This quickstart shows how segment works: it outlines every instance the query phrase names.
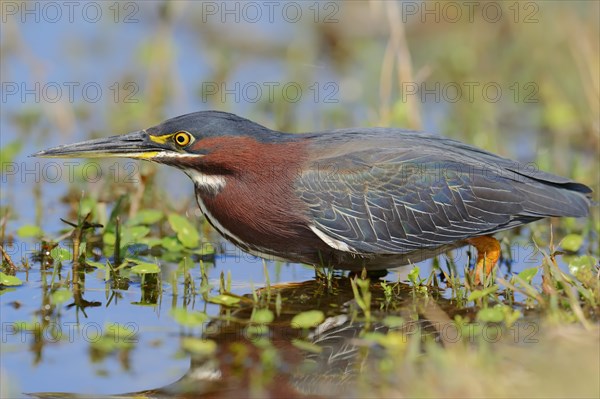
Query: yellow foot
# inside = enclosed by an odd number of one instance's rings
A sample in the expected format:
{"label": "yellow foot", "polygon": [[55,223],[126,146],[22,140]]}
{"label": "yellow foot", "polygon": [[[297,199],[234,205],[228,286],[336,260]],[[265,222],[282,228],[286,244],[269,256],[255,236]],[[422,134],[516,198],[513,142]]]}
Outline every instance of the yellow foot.
{"label": "yellow foot", "polygon": [[496,264],[500,257],[501,249],[499,241],[493,237],[489,236],[481,236],[479,237],[471,238],[466,241],[477,249],[477,261],[475,271],[475,283],[479,284],[481,280],[481,275],[485,268],[486,275],[489,275]]}

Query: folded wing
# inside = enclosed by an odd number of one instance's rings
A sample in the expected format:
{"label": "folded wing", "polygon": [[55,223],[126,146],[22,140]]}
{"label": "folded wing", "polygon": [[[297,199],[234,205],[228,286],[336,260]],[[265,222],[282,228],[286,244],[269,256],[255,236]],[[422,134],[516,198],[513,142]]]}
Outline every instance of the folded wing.
{"label": "folded wing", "polygon": [[590,205],[589,188],[570,180],[539,171],[455,141],[436,137],[402,133],[386,148],[374,148],[368,145],[331,158],[323,157],[314,161],[296,180],[296,192],[308,207],[315,228],[330,238],[346,244],[352,252],[363,254],[403,254],[422,249],[430,249],[458,242],[467,238],[492,233],[550,216],[586,216]]}

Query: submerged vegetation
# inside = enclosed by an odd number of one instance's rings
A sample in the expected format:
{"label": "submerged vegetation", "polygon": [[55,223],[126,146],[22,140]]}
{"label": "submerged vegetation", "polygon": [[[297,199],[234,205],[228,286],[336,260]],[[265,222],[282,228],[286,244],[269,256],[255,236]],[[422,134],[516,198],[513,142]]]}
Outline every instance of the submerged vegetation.
{"label": "submerged vegetation", "polygon": [[[591,185],[598,201],[599,90],[597,2],[527,2],[535,8],[521,8],[518,21],[508,3],[500,5],[508,18],[494,25],[478,16],[473,23],[408,19],[389,2],[344,2],[333,24],[308,22],[280,28],[297,38],[283,44],[258,29],[255,36],[239,33],[239,24],[226,25],[234,35],[219,34],[224,27],[179,1],[139,6],[143,43],[132,51],[124,69],[89,73],[117,83],[121,100],[133,93],[126,84],[136,80],[136,101],[33,103],[2,103],[2,186],[0,211],[2,346],[2,397],[21,396],[24,391],[40,396],[63,395],[53,392],[208,396],[493,397],[600,397],[598,358],[600,354],[600,220],[597,206],[588,220],[551,220],[502,234],[502,257],[499,267],[480,284],[473,283],[470,247],[389,274],[382,279],[255,259],[222,242],[197,210],[189,182],[172,171],[141,162],[80,161],[58,165],[62,177],[50,173],[55,164],[30,164],[27,153],[72,139],[65,137],[78,130],[96,136],[132,131],[189,110],[214,108],[236,112],[274,128],[293,132],[359,125],[391,125],[433,130]],[[272,76],[246,76],[244,71],[264,59],[278,63],[277,82],[297,82],[306,96],[293,103],[277,90],[273,99],[263,96],[256,102],[232,101],[210,93],[205,82],[219,84],[274,80]],[[34,72],[46,59],[34,51],[30,58],[24,27],[12,21],[3,33],[2,70],[10,59],[24,62]],[[503,97],[493,102],[480,95],[452,102],[439,90],[440,99],[421,95],[436,86],[481,87],[494,83],[503,89]],[[97,33],[97,49],[112,57],[110,39]],[[207,65],[207,70],[188,82],[198,72],[177,67],[181,64]],[[192,39],[194,48],[179,51],[181,36]],[[39,175],[37,180],[23,172],[28,167]],[[413,84],[421,88],[417,94],[407,95]],[[195,100],[181,111],[186,96]]]}

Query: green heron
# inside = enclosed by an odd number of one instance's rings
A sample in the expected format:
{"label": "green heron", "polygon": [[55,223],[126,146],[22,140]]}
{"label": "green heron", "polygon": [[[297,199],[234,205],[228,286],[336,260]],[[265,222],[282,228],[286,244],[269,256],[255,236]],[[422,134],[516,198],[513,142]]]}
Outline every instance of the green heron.
{"label": "green heron", "polygon": [[500,244],[491,234],[548,217],[583,217],[588,215],[592,190],[587,186],[565,178],[550,174],[451,139],[394,128],[354,128],[312,133],[292,134],[275,131],[233,114],[215,111],[204,111],[179,116],[147,129],[124,135],[60,146],[36,153],[40,157],[125,157],[147,160],[176,167],[186,173],[194,182],[197,201],[205,217],[219,233],[245,251],[259,256],[355,271],[381,271],[430,258],[451,249],[470,244],[477,248],[476,279],[485,270],[488,274],[500,257]]}

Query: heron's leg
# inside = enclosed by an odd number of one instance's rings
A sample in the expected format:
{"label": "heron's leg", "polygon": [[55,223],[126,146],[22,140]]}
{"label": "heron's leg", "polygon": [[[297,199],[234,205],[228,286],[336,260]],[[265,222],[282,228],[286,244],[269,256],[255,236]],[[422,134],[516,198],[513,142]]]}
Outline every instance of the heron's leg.
{"label": "heron's leg", "polygon": [[481,280],[481,274],[485,271],[486,275],[489,275],[500,258],[501,250],[500,244],[498,240],[491,236],[481,236],[479,237],[471,238],[466,241],[477,249],[477,261],[475,271],[475,283],[479,284]]}

